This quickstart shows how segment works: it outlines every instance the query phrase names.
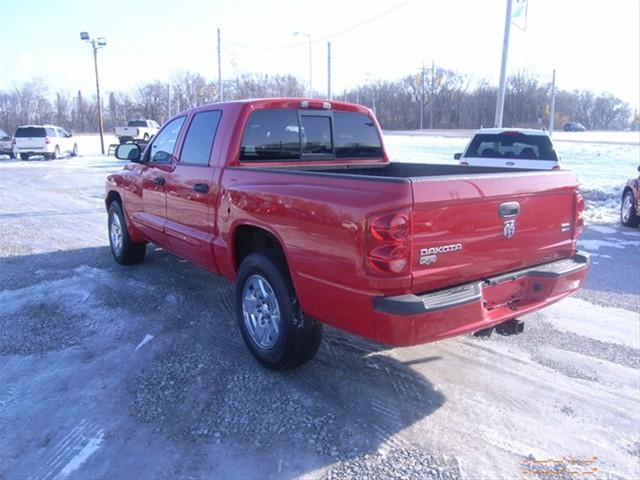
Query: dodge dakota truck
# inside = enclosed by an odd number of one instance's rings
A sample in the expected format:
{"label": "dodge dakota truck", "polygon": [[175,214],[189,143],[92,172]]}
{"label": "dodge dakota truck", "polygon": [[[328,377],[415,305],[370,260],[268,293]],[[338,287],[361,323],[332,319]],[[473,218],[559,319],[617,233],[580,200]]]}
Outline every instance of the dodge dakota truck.
{"label": "dodge dakota truck", "polygon": [[271,369],[293,368],[311,359],[320,345],[323,323],[393,346],[408,346],[503,326],[520,316],[546,306],[580,289],[590,264],[587,255],[576,250],[577,239],[583,229],[583,201],[574,174],[566,170],[542,171],[496,167],[389,162],[379,124],[369,108],[343,102],[293,98],[238,101],[197,107],[171,118],[142,152],[137,144],[118,145],[116,156],[129,162],[105,181],[109,239],[114,260],[125,266],[142,262],[149,241],[235,283],[235,303],[238,326],[249,350],[259,362]]}

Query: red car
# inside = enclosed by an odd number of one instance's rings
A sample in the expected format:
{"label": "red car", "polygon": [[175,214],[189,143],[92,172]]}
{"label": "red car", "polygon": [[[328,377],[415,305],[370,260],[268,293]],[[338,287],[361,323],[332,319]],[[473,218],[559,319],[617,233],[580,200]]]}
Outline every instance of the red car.
{"label": "red car", "polygon": [[[640,177],[628,180],[623,192],[621,206],[621,224],[628,227],[637,227],[640,223]],[[637,170],[640,172],[640,165]]]}
{"label": "red car", "polygon": [[239,327],[250,351],[263,365],[275,369],[294,367],[308,361],[318,349],[324,323],[385,343],[398,346],[413,345],[506,325],[516,317],[550,304],[580,289],[588,270],[588,256],[575,250],[583,225],[583,202],[574,174],[567,171],[540,171],[474,166],[389,163],[378,122],[368,108],[344,102],[294,98],[241,101],[208,105],[187,111],[169,120],[142,153],[135,144],[119,145],[116,156],[129,161],[122,172],[108,177],[106,185],[109,236],[113,257],[123,265],[142,262],[149,241],[235,282],[235,302]]}

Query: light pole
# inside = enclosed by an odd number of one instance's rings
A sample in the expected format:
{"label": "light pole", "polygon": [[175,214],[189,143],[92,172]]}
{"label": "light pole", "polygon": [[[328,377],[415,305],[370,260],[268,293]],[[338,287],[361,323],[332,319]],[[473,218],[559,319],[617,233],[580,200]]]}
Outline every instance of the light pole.
{"label": "light pole", "polygon": [[296,31],[293,35],[303,35],[308,38],[309,60],[309,87],[308,96],[311,97],[313,96],[312,83],[312,38],[310,34],[304,32]]}
{"label": "light pole", "polygon": [[94,63],[96,83],[98,120],[101,148],[101,152],[104,156],[105,151],[104,146],[104,129],[100,93],[97,57],[97,50],[106,46],[106,39],[103,37],[99,37],[94,39],[90,38],[88,32],[81,32],[80,35],[81,40],[90,43],[93,49]]}

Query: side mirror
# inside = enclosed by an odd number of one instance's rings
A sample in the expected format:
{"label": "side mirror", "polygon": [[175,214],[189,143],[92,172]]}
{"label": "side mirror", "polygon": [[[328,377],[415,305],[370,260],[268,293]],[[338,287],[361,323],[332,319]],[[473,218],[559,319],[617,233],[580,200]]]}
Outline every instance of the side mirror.
{"label": "side mirror", "polygon": [[638,170],[639,173],[640,171],[640,167],[639,165],[637,170]]}
{"label": "side mirror", "polygon": [[455,153],[453,158],[456,160],[460,160],[461,159],[461,155],[463,154],[459,153]]}
{"label": "side mirror", "polygon": [[122,144],[117,146],[115,153],[116,158],[122,160],[126,160],[135,163],[141,163],[141,154],[139,146],[135,144],[131,143]]}

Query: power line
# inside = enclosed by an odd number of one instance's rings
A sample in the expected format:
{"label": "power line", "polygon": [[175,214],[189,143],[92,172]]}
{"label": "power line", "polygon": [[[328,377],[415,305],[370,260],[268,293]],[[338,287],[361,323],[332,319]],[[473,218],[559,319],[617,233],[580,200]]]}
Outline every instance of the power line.
{"label": "power line", "polygon": [[[404,0],[404,1],[380,13],[361,22],[351,26],[345,29],[322,36],[315,37],[311,42],[314,43],[330,39],[349,32],[372,22],[402,7],[410,2],[412,0]],[[308,42],[269,46],[251,45],[233,42],[227,42],[227,44],[240,48],[262,50],[273,50],[293,48],[303,46]]]}

